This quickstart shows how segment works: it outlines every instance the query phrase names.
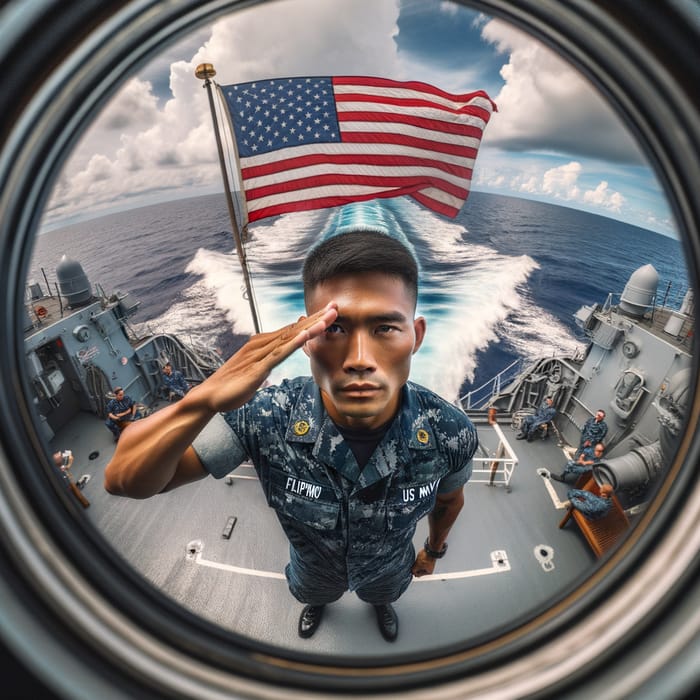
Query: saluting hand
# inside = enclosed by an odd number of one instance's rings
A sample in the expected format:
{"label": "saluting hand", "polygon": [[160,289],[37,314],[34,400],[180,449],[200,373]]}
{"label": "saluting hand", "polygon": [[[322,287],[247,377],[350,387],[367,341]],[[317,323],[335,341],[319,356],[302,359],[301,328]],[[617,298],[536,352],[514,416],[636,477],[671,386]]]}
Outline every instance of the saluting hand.
{"label": "saluting hand", "polygon": [[276,331],[255,335],[221,367],[197,388],[193,389],[190,394],[197,392],[205,401],[212,412],[228,411],[237,408],[247,402],[268,376],[272,369],[311,339],[323,333],[326,329],[338,317],[337,304],[331,302],[324,308],[308,317],[301,316],[299,320]]}

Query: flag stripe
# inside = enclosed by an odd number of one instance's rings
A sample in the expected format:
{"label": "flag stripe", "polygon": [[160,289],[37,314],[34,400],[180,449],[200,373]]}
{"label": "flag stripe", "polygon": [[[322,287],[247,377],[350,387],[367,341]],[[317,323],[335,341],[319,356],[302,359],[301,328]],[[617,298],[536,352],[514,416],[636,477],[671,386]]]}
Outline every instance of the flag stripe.
{"label": "flag stripe", "polygon": [[449,115],[463,116],[469,115],[484,122],[489,119],[490,113],[486,108],[472,105],[465,107],[454,107],[446,105],[439,105],[434,102],[422,99],[403,97],[390,97],[384,96],[380,100],[370,95],[363,95],[350,93],[345,95],[336,95],[336,104],[339,112],[346,111],[350,108],[359,109],[366,103],[370,110],[373,106],[388,110],[390,105],[396,111],[414,112],[427,111],[439,118],[449,119]]}
{"label": "flag stripe", "polygon": [[[354,186],[359,184],[381,188],[383,183],[386,190],[404,190],[408,188],[413,191],[430,185],[458,197],[466,197],[467,189],[446,178],[441,177],[440,172],[433,175],[425,168],[406,169],[404,174],[388,174],[380,172],[379,169],[366,168],[364,172],[358,174],[355,169],[345,173],[338,167],[329,172],[325,173],[317,169],[312,175],[288,180],[283,183],[275,183],[261,184],[249,187],[247,196],[252,200],[268,196],[292,192],[296,190],[307,190],[327,185]],[[375,174],[369,174],[371,170],[375,170]],[[464,178],[459,178],[459,182],[464,182]]]}
{"label": "flag stripe", "polygon": [[388,79],[362,76],[348,77],[337,76],[332,79],[334,88],[338,94],[355,87],[365,94],[374,94],[380,96],[388,94],[395,94],[430,95],[436,102],[442,100],[447,104],[457,105],[474,101],[480,104],[489,103],[494,112],[497,108],[484,91],[476,91],[468,93],[458,94],[448,93],[430,84],[414,81],[398,82]]}
{"label": "flag stripe", "polygon": [[[390,190],[367,187],[334,186],[332,187],[316,187],[305,190],[294,192],[295,197],[280,195],[255,200],[255,208],[251,210],[251,221],[268,217],[291,211],[305,211],[328,206],[337,206],[350,203],[354,201],[365,201],[377,198],[389,198],[402,195],[410,195],[415,198],[420,195],[430,208],[453,218],[459,210],[463,201],[463,197],[452,197],[438,190],[430,190],[434,193],[439,193],[440,197],[429,197],[410,188],[399,188],[395,190]],[[454,203],[450,207],[449,202]]]}
{"label": "flag stripe", "polygon": [[366,143],[374,141],[395,138],[391,143],[398,143],[408,146],[430,149],[441,148],[441,143],[449,147],[449,152],[469,154],[471,158],[476,154],[479,144],[479,138],[438,132],[404,124],[392,125],[375,123],[369,124],[360,122],[356,124],[348,123],[343,125],[343,142]]}
{"label": "flag stripe", "polygon": [[255,167],[243,166],[241,171],[250,189],[258,185],[257,181],[264,178],[280,181],[278,174],[289,171],[291,177],[297,177],[305,171],[310,171],[327,172],[347,170],[352,171],[353,166],[363,165],[367,168],[385,169],[381,172],[391,173],[389,169],[400,171],[411,169],[418,175],[421,169],[438,170],[451,175],[470,178],[472,173],[471,161],[465,160],[466,165],[426,158],[420,158],[401,155],[378,155],[372,153],[365,155],[331,154],[312,154],[299,158],[285,160]]}
{"label": "flag stripe", "polygon": [[316,77],[276,79],[221,87],[221,93],[229,109],[237,147],[243,191],[249,222],[288,211],[299,211],[361,200],[409,194],[427,207],[447,216],[455,216],[468,196],[475,161],[482,134],[495,106],[486,93],[479,91],[457,96],[426,84],[367,77]]}
{"label": "flag stripe", "polygon": [[338,121],[341,125],[347,122],[362,123],[376,127],[381,124],[385,124],[393,126],[397,124],[413,126],[422,129],[440,134],[457,134],[463,136],[467,136],[478,139],[483,129],[469,124],[457,123],[450,121],[440,121],[411,114],[406,114],[387,111],[375,112],[342,112],[338,114]]}
{"label": "flag stripe", "polygon": [[[360,131],[361,132],[347,132],[343,133],[344,143],[316,143],[303,146],[246,157],[240,159],[242,166],[253,167],[272,165],[279,160],[288,159],[290,167],[295,159],[318,153],[333,156],[345,154],[350,156],[354,153],[365,155],[378,153],[377,143],[383,144],[380,152],[385,155],[398,155],[405,154],[410,156],[423,157],[440,153],[439,158],[448,162],[463,163],[468,160],[473,161],[476,157],[478,147],[469,145],[463,146],[459,145],[459,139],[453,137],[443,143],[428,139],[414,137],[410,134]],[[463,139],[467,144],[472,142],[468,139]],[[352,148],[348,147],[349,142],[353,144]],[[456,144],[451,142],[455,138]]]}

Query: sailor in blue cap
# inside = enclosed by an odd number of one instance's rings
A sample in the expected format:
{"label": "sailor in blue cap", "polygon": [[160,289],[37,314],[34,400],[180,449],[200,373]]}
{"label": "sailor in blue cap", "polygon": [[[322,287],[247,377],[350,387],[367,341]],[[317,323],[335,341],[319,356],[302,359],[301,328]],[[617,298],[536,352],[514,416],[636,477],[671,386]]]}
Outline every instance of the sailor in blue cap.
{"label": "sailor in blue cap", "polygon": [[[398,618],[392,605],[408,587],[413,577],[430,574],[447,549],[447,536],[463,505],[463,487],[471,473],[471,459],[477,447],[476,430],[464,413],[429,390],[408,381],[412,355],[418,350],[425,334],[425,319],[415,316],[418,272],[415,260],[405,246],[384,234],[366,231],[341,233],[319,244],[306,258],[303,275],[307,316],[276,332],[256,335],[205,382],[189,391],[184,398],[134,425],[123,437],[105,473],[105,486],[112,493],[142,498],[171,489],[210,474],[221,479],[245,459],[253,461],[269,505],[273,508],[290,542],[290,561],[285,571],[291,593],[305,605],[299,620],[298,635],[309,638],[319,626],[325,606],[351,590],[375,608],[380,632],[390,642],[398,635]],[[301,346],[309,358],[312,376],[293,379],[258,390],[272,368]],[[419,519],[428,516],[429,534],[417,556],[411,542]]]}

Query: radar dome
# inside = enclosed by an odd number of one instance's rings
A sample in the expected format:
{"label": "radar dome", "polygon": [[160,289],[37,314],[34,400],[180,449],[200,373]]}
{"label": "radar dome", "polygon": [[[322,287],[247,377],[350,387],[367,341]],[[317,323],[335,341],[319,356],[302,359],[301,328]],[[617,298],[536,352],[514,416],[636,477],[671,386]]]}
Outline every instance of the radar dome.
{"label": "radar dome", "polygon": [[78,307],[89,303],[92,297],[90,285],[89,281],[80,263],[74,260],[69,259],[64,254],[56,269],[56,275],[61,293],[65,298],[68,306],[72,308]]}
{"label": "radar dome", "polygon": [[622,293],[619,308],[625,313],[632,316],[642,316],[652,304],[657,290],[659,278],[657,271],[650,263],[635,270],[630,277]]}

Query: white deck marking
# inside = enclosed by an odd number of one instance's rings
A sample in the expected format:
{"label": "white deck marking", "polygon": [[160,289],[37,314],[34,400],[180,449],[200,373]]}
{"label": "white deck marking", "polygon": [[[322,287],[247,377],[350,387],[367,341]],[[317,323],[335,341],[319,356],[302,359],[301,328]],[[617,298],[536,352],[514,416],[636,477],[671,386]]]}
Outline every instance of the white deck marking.
{"label": "white deck marking", "polygon": [[[418,582],[465,578],[488,575],[496,573],[504,573],[511,570],[506,552],[502,550],[497,550],[490,553],[492,565],[487,568],[429,575],[413,579]],[[264,578],[285,579],[285,575],[281,573],[251,569],[204,559],[202,557],[202,549],[186,557],[198,565],[248,576],[255,576]]]}
{"label": "white deck marking", "polygon": [[192,559],[196,564],[207,567],[231,572],[248,576],[255,576],[265,578],[281,579],[283,580],[287,577],[282,573],[258,570],[245,568],[203,559],[200,550]]}
{"label": "white deck marking", "polygon": [[565,509],[564,502],[561,501],[549,477],[550,471],[545,468],[540,468],[536,471],[542,478],[546,488],[549,493],[555,508],[558,509]]}
{"label": "white deck marking", "polygon": [[466,578],[500,573],[504,573],[512,569],[508,560],[506,552],[502,550],[497,550],[490,553],[492,564],[490,567],[486,568],[428,575],[417,578],[413,578],[415,582],[423,582]]}

